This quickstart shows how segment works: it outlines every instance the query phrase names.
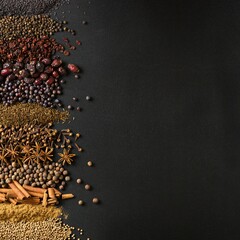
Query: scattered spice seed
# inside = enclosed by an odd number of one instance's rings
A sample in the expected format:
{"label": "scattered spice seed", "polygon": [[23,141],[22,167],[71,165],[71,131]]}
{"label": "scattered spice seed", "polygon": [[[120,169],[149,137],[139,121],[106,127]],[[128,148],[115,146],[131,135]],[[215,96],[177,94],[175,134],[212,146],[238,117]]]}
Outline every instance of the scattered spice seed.
{"label": "scattered spice seed", "polygon": [[77,182],[79,184],[83,183],[82,182],[82,180],[81,179],[77,179],[76,183]]}
{"label": "scattered spice seed", "polygon": [[84,205],[84,202],[81,200],[79,200],[78,203],[80,205]]}
{"label": "scattered spice seed", "polygon": [[90,96],[86,96],[86,100],[89,101],[93,100],[92,99]]}
{"label": "scattered spice seed", "polygon": [[90,190],[91,189],[91,185],[87,184],[85,186],[85,190]]}
{"label": "scattered spice seed", "polygon": [[92,201],[94,204],[98,204],[99,203],[99,199],[95,197],[92,199]]}
{"label": "scattered spice seed", "polygon": [[93,162],[92,161],[88,161],[87,164],[90,168],[91,167],[93,166]]}

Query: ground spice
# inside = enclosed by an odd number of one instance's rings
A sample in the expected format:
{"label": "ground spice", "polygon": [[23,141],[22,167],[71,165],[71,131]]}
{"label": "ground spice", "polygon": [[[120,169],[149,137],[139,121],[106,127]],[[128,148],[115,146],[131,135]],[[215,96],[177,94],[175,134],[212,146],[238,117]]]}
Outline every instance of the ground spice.
{"label": "ground spice", "polygon": [[57,9],[58,7],[64,3],[65,3],[69,4],[70,0],[1,0],[0,2],[1,4],[0,15],[32,15],[45,13],[52,12],[52,11]]}
{"label": "ground spice", "polygon": [[65,122],[69,117],[69,112],[67,111],[60,111],[55,109],[42,107],[40,104],[32,103],[28,103],[24,104],[22,103],[18,103],[18,104],[7,106],[3,104],[0,104],[0,113],[1,111],[0,119],[0,123],[1,125],[12,126],[16,126],[28,124],[29,122],[37,124],[45,124],[43,125],[53,122]]}
{"label": "ground spice", "polygon": [[48,206],[47,208],[43,208],[41,205],[37,205],[23,204],[15,205],[4,203],[0,205],[0,217],[1,221],[8,221],[12,222],[29,221],[31,222],[42,221],[55,218],[60,217],[62,213],[62,208],[58,208],[53,206]]}

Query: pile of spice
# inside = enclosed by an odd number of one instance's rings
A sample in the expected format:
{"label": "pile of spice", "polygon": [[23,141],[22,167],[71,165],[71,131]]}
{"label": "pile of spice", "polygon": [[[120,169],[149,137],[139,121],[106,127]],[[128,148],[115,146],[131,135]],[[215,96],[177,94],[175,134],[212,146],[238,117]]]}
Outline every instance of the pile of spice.
{"label": "pile of spice", "polygon": [[1,6],[0,11],[0,15],[34,15],[48,13],[52,11],[52,10],[56,10],[58,7],[64,3],[69,3],[69,0],[16,0],[1,0],[0,2]]}
{"label": "pile of spice", "polygon": [[18,239],[27,240],[31,239],[32,240],[45,240],[49,239],[54,240],[61,240],[70,239],[70,237],[72,233],[73,228],[67,225],[62,223],[61,219],[57,218],[53,218],[55,219],[49,219],[45,221],[41,221],[33,222],[29,221],[25,222],[19,222],[15,223],[7,221],[0,221],[0,238],[6,240]]}
{"label": "pile of spice", "polygon": [[37,60],[37,59],[41,60],[45,58],[50,58],[54,53],[58,52],[63,53],[65,48],[64,46],[56,41],[56,39],[45,36],[38,38],[37,39],[34,35],[33,37],[16,38],[15,40],[7,41],[0,40],[0,49],[1,61],[4,62],[8,62],[8,61],[29,63],[30,61]]}
{"label": "pile of spice", "polygon": [[61,163],[53,162],[48,162],[37,164],[36,163],[30,164],[24,164],[23,166],[19,166],[16,162],[12,162],[12,164],[7,164],[3,163],[0,167],[0,188],[4,188],[7,187],[8,183],[13,180],[17,180],[21,184],[30,185],[33,187],[40,187],[45,189],[49,187],[56,187],[63,191],[67,184],[71,179],[69,171],[64,168]]}
{"label": "pile of spice", "polygon": [[[73,147],[80,152],[84,151],[77,143],[81,133],[74,134],[70,129],[65,129],[59,130],[51,128],[51,123],[48,124],[44,126],[40,125],[26,124],[21,126],[17,125],[7,126],[0,125],[0,160],[1,164],[0,169],[0,187],[6,187],[6,184],[12,180],[17,180],[22,184],[29,184],[34,187],[36,186],[40,186],[44,188],[51,187],[57,187],[61,190],[65,188],[67,182],[71,179],[68,172],[63,165],[68,164],[72,164],[74,158],[76,154],[72,152]],[[54,155],[58,157],[54,162]]]}
{"label": "pile of spice", "polygon": [[[27,103],[38,103],[43,106],[46,107],[62,106],[59,99],[56,98],[62,94],[62,89],[61,84],[62,82],[61,77],[66,75],[67,71],[63,64],[62,59],[54,57],[53,59],[45,58],[40,61],[32,61],[28,63],[24,64],[19,62],[14,63],[8,62],[3,63],[0,67],[0,102],[6,105],[10,105],[18,102]],[[67,68],[74,73],[79,72],[79,68],[73,64],[68,64]]]}
{"label": "pile of spice", "polygon": [[64,24],[52,19],[47,15],[34,15],[32,16],[4,16],[0,18],[0,39],[5,40],[11,40],[19,38],[33,37],[38,38],[45,36],[50,36],[57,32],[66,31],[72,33],[73,35],[75,34],[74,30],[69,29],[68,27],[64,26]]}
{"label": "pile of spice", "polygon": [[0,125],[11,126],[17,126],[26,125],[30,123],[34,124],[43,125],[54,122],[64,122],[69,119],[69,112],[67,111],[60,111],[55,109],[49,108],[45,108],[40,105],[36,103],[19,103],[17,104],[8,106],[6,105],[0,104],[0,113],[1,111],[0,120]]}
{"label": "pile of spice", "polygon": [[6,203],[1,203],[0,206],[0,217],[1,221],[7,221],[17,223],[15,222],[28,221],[33,222],[42,221],[46,221],[46,220],[60,217],[63,213],[61,208],[53,206],[49,206],[45,208],[40,205],[23,204],[15,205],[10,204]]}
{"label": "pile of spice", "polygon": [[[11,7],[11,1],[0,0],[0,113],[0,204],[0,218],[10,207],[11,211],[0,220],[0,239],[75,239],[76,235],[72,234],[73,228],[62,223],[59,217],[59,211],[54,206],[58,204],[63,200],[73,198],[73,193],[63,194],[58,190],[64,190],[67,184],[71,179],[70,174],[66,167],[73,162],[76,157],[76,152],[82,152],[83,148],[76,143],[82,134],[73,132],[69,128],[58,130],[52,126],[57,122],[63,122],[69,119],[69,112],[57,110],[65,106],[58,98],[63,92],[64,77],[70,73],[74,74],[74,78],[78,79],[80,70],[77,65],[70,63],[64,63],[60,56],[54,54],[59,53],[69,57],[71,50],[75,50],[76,46],[72,45],[67,38],[63,39],[64,45],[57,42],[51,35],[58,32],[65,32],[75,35],[75,31],[67,27],[67,21],[58,22],[46,14],[52,9],[58,7],[61,3],[70,1],[58,0],[24,0],[14,1]],[[84,182],[84,189],[88,191],[92,190],[92,186]],[[20,217],[26,214],[26,210],[33,212],[30,218]],[[100,199],[94,197],[91,203],[98,204]],[[68,105],[67,110],[73,110],[75,106]],[[92,161],[88,161],[87,166],[93,167]],[[84,200],[78,200],[79,205],[84,205]],[[76,39],[76,45],[81,45],[80,41]],[[83,231],[79,228],[79,234],[83,235]],[[90,101],[91,97],[87,96],[85,100]],[[79,98],[73,97],[72,99],[77,102]],[[78,179],[77,183],[82,183],[82,179]],[[39,207],[50,210],[40,210]],[[76,109],[80,111],[79,105]],[[19,218],[14,215],[18,214]]]}

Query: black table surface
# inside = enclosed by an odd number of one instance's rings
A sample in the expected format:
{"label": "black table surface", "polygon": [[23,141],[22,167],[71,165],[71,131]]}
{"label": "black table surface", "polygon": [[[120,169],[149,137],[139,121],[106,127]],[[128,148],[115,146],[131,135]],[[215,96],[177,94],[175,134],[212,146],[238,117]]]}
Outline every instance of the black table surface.
{"label": "black table surface", "polygon": [[[62,7],[66,13],[71,10],[66,16],[70,26],[77,30],[77,35],[83,44],[69,59],[82,67],[83,73],[80,80],[71,79],[65,89],[65,100],[71,102],[72,95],[79,96],[83,111],[78,115],[75,111],[76,118],[71,124],[72,128],[81,132],[83,136],[81,143],[86,150],[72,169],[74,181],[80,176],[95,187],[89,194],[75,183],[69,184],[67,191],[76,192],[77,198],[63,205],[69,216],[68,223],[83,227],[91,238],[97,240],[136,240],[145,239],[180,240],[240,240],[240,164],[239,160],[240,152],[239,142],[240,134],[240,1],[216,1],[126,0],[115,1],[111,0],[72,0],[71,5]],[[94,205],[90,203],[92,196],[98,196],[102,201],[101,205]],[[87,159],[92,159],[96,164],[94,168],[85,167]],[[83,207],[78,206],[76,202],[80,198],[86,200],[87,204]],[[92,102],[83,101],[86,94],[94,97]],[[88,21],[86,25],[81,24],[83,20]]]}

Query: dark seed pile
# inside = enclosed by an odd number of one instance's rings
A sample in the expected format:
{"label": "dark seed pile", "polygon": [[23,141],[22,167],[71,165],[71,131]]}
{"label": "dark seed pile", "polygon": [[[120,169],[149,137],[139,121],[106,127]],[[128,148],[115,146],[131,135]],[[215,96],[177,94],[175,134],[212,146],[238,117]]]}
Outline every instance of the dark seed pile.
{"label": "dark seed pile", "polygon": [[0,15],[34,15],[46,13],[50,12],[53,9],[55,9],[60,5],[64,3],[68,3],[70,1],[68,0],[16,0],[0,0]]}
{"label": "dark seed pile", "polygon": [[40,61],[32,61],[28,63],[24,64],[19,62],[12,63],[10,62],[6,62],[0,65],[0,102],[6,105],[10,105],[18,102],[27,103],[38,103],[45,107],[53,107],[59,104],[59,100],[55,102],[57,96],[62,94],[61,81],[61,77],[67,74],[67,72],[62,63],[62,59],[53,59],[45,58]]}
{"label": "dark seed pile", "polygon": [[1,18],[0,19],[0,39],[5,40],[11,40],[19,38],[33,37],[38,38],[45,36],[50,36],[57,32],[66,31],[71,32],[72,34],[76,33],[74,31],[68,28],[61,23],[54,20],[48,16],[46,15],[35,15],[33,16],[5,16]]}

